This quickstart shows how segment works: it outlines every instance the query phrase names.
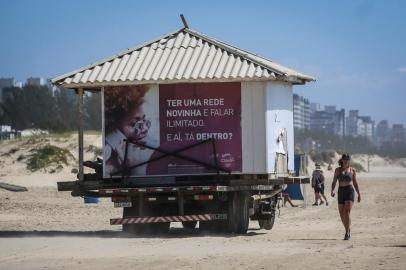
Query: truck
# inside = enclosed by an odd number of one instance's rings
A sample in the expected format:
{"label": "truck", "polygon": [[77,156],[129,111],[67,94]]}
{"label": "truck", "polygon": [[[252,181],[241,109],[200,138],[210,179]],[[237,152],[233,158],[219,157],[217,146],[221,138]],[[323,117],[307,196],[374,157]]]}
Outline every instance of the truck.
{"label": "truck", "polygon": [[[110,225],[121,225],[124,231],[130,233],[164,233],[168,231],[171,222],[181,222],[185,228],[195,228],[199,222],[199,229],[215,232],[246,234],[250,220],[257,220],[261,228],[268,230],[273,228],[283,185],[287,183],[308,183],[309,179],[306,175],[297,175],[294,169],[293,85],[301,85],[316,79],[269,60],[190,29],[185,27],[91,65],[86,66],[53,79],[53,84],[59,87],[76,90],[79,97],[78,110],[79,173],[76,180],[58,182],[58,191],[71,191],[72,196],[110,197],[115,207],[123,207],[123,216],[110,219]],[[93,161],[83,161],[83,99],[85,92],[98,92],[102,95],[103,157]],[[84,174],[84,167],[90,167],[94,172]]]}

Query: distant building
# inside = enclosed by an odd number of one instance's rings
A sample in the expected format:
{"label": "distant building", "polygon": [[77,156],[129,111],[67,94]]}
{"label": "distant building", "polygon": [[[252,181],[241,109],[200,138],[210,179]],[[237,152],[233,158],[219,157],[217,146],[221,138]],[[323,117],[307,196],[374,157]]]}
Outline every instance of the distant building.
{"label": "distant building", "polygon": [[310,105],[309,101],[305,98],[294,93],[293,98],[293,106],[294,124],[294,128],[305,129],[309,129],[310,127],[310,114],[311,112]]}
{"label": "distant building", "polygon": [[319,110],[315,111],[311,114],[310,123],[310,128],[317,130],[324,130],[329,133],[338,135],[343,136],[345,132],[345,111],[346,110],[342,109],[338,111],[335,106],[325,106],[325,110]]}
{"label": "distant building", "polygon": [[376,127],[376,131],[375,136],[376,140],[375,140],[378,145],[380,145],[391,140],[391,132],[388,121],[387,120],[383,120],[379,122]]}
{"label": "distant building", "polygon": [[16,80],[15,79],[11,77],[12,78],[0,78],[0,88],[14,87],[16,83]]}
{"label": "distant building", "polygon": [[402,125],[404,124],[393,124],[392,128],[391,137],[392,141],[395,142],[402,142],[406,141],[406,134],[405,127]]}
{"label": "distant building", "polygon": [[351,110],[350,109],[349,114],[346,120],[346,135],[356,137],[358,136],[358,128],[360,124],[361,120],[357,117],[359,117],[358,115],[359,111],[357,110]]}
{"label": "distant building", "polygon": [[317,111],[320,111],[321,110],[321,106],[320,103],[310,103],[310,106],[311,114]]}
{"label": "distant building", "polygon": [[375,133],[375,125],[374,121],[371,120],[371,117],[367,116],[359,116],[359,118],[361,121],[359,122],[358,131],[358,136],[362,136],[366,137],[371,141],[373,140]]}
{"label": "distant building", "polygon": [[375,123],[371,118],[370,116],[360,116],[358,110],[350,110],[346,122],[346,135],[352,136],[355,137],[362,136],[367,137],[371,142],[374,138],[375,134]]}
{"label": "distant building", "polygon": [[39,86],[37,87],[41,86],[46,85],[46,80],[43,78],[31,77],[26,80],[26,84],[24,85],[31,86]]}
{"label": "distant building", "polygon": [[16,87],[20,87],[21,89],[22,83],[17,81],[12,77],[10,78],[0,78],[0,103],[3,99],[3,89],[5,88]]}

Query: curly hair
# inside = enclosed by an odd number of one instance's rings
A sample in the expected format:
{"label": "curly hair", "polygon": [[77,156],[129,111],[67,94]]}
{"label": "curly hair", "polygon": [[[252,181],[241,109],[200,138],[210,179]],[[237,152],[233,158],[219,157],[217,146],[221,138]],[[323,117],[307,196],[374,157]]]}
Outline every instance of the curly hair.
{"label": "curly hair", "polygon": [[133,110],[137,107],[143,104],[144,100],[144,96],[149,89],[149,85],[135,85],[133,86],[120,86],[106,87],[104,91],[104,102],[105,122],[105,126],[106,132],[110,132],[117,128],[122,119],[125,117]]}

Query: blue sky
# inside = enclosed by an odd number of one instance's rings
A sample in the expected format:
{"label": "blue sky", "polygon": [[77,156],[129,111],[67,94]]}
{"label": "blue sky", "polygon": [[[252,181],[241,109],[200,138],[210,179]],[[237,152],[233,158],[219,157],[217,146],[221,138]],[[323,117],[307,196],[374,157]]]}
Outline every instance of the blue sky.
{"label": "blue sky", "polygon": [[39,0],[35,1],[9,0],[0,0],[0,77],[14,76],[17,80],[24,81],[28,76],[54,77],[112,55],[182,27],[178,14],[183,13],[188,19],[190,28],[319,78],[317,82],[295,87],[295,92],[323,105],[334,105],[347,109],[359,109],[362,115],[371,115],[375,121],[387,119],[392,123],[406,123],[406,1],[376,1],[370,0],[334,1],[147,1],[98,1],[94,0],[80,1],[76,0],[64,1]]}

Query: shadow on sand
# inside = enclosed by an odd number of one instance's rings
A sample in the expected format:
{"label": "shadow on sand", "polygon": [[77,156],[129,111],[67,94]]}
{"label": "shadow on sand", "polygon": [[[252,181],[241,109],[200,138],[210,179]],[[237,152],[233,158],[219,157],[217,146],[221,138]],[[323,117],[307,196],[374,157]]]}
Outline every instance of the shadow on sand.
{"label": "shadow on sand", "polygon": [[8,238],[41,237],[78,237],[101,238],[169,238],[183,238],[204,237],[208,236],[213,237],[219,237],[228,238],[242,236],[249,236],[249,237],[261,235],[266,233],[261,233],[252,231],[248,231],[247,234],[241,235],[237,234],[221,233],[215,233],[203,231],[196,229],[171,228],[168,233],[164,234],[142,234],[138,235],[127,233],[120,231],[101,230],[99,231],[0,231],[0,238]]}
{"label": "shadow on sand", "polygon": [[327,241],[340,240],[342,239],[332,238],[298,238],[296,239],[286,239],[289,241]]}

